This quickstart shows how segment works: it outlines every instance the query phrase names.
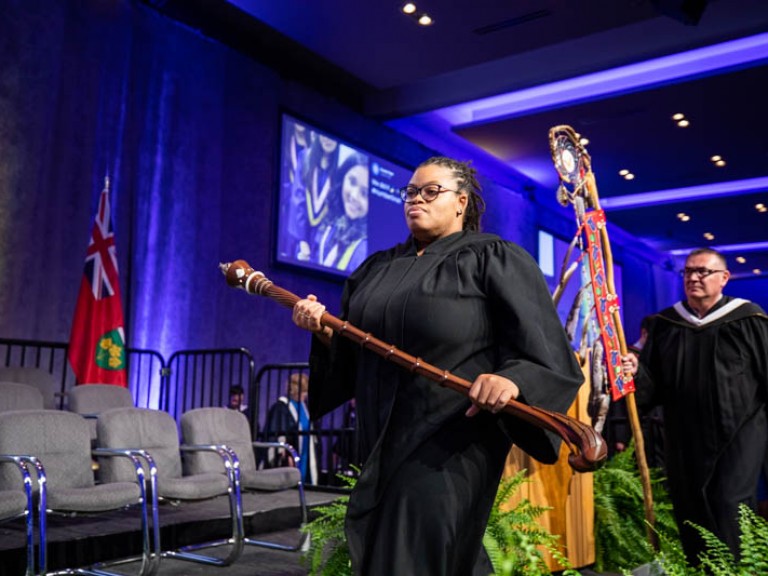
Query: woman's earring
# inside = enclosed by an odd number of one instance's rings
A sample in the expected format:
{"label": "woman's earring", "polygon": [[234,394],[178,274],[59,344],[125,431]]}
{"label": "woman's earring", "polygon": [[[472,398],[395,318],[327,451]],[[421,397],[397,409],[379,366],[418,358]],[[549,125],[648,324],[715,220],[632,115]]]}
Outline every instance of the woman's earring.
{"label": "woman's earring", "polygon": [[459,216],[463,214],[463,212],[460,208],[458,211],[457,209],[457,216]]}

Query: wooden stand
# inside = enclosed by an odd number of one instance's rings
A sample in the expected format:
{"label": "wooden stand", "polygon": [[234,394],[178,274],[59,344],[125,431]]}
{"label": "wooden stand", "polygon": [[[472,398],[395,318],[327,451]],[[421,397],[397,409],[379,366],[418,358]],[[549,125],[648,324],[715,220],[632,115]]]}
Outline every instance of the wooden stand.
{"label": "wooden stand", "polygon": [[[561,456],[555,465],[542,465],[515,446],[509,454],[504,474],[505,478],[513,476],[523,469],[527,470],[526,477],[531,481],[523,483],[507,502],[510,509],[525,498],[533,504],[553,508],[538,517],[539,524],[551,533],[559,536],[563,545],[561,551],[575,569],[595,563],[593,473],[574,473],[567,462],[568,448],[561,446]],[[589,375],[590,370],[588,361],[581,366],[586,379],[567,415],[588,423],[590,419],[587,413],[590,387]],[[564,569],[549,554],[544,553],[550,570]]]}

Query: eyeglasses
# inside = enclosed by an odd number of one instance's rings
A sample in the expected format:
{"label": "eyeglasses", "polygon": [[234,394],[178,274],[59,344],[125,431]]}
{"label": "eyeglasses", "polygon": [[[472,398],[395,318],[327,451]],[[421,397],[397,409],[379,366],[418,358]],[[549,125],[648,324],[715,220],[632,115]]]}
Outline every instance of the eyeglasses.
{"label": "eyeglasses", "polygon": [[401,199],[406,202],[411,202],[416,199],[417,195],[421,195],[422,199],[426,202],[432,202],[437,198],[439,194],[446,192],[457,192],[459,191],[446,189],[438,184],[426,184],[425,186],[419,187],[412,185],[405,186],[399,190]]}
{"label": "eyeglasses", "polygon": [[695,268],[685,267],[681,272],[682,277],[690,277],[695,274],[701,279],[705,278],[715,273],[721,272],[725,272],[726,270],[709,269],[703,267]]}

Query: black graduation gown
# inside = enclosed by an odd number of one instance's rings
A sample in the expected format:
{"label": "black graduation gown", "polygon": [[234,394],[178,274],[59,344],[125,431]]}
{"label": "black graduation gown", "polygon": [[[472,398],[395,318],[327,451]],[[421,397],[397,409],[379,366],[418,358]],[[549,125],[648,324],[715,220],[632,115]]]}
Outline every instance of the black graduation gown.
{"label": "black graduation gown", "polygon": [[[289,444],[298,451],[300,450],[298,429],[299,425],[297,421],[292,414],[288,406],[288,399],[284,397],[274,403],[269,409],[266,422],[263,431],[264,440],[274,442],[281,440]],[[290,459],[288,453],[281,450],[277,452],[270,450],[268,457],[270,466],[287,466]]]}
{"label": "black graduation gown", "polygon": [[756,489],[768,446],[768,420],[766,416],[766,398],[768,394],[768,318],[758,305],[724,296],[703,319],[698,320],[680,303],[659,313],[640,357],[636,397],[641,407],[662,404],[664,413],[665,453],[669,488],[686,555],[697,564],[696,556],[703,546],[698,533],[683,523],[686,519],[711,531],[726,542],[734,553],[738,553],[739,535],[737,511],[740,502],[756,507]]}
{"label": "black graduation gown", "polygon": [[[468,575],[492,573],[492,567],[482,547],[482,539],[506,458],[513,441],[542,462],[553,462],[558,456],[559,439],[507,414],[494,415],[484,411],[470,419],[463,415],[471,403],[464,395],[406,371],[341,337],[335,336],[330,350],[313,343],[309,396],[311,414],[325,413],[352,396],[356,396],[360,449],[366,464],[349,501],[346,532],[355,573],[365,575]],[[567,411],[583,379],[537,264],[522,248],[491,235],[462,231],[430,244],[420,257],[411,241],[370,257],[346,282],[341,315],[358,327],[407,352],[470,381],[482,373],[496,373],[511,379],[521,388],[521,400],[550,410]]]}
{"label": "black graduation gown", "polygon": [[[317,438],[312,434],[299,434],[299,432],[307,432],[308,429],[300,428],[300,422],[296,419],[289,406],[290,400],[284,396],[278,399],[269,409],[262,435],[265,441],[284,441],[293,447],[302,459],[301,467],[303,480],[312,484],[316,484],[318,479],[317,460]],[[269,448],[266,452],[266,463],[271,467],[292,465],[292,460],[288,452],[280,449]]]}

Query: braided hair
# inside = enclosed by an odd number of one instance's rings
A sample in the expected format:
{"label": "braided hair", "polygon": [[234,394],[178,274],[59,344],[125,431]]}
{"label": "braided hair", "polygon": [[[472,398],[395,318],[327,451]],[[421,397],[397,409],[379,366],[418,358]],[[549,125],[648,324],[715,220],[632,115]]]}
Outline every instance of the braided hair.
{"label": "braided hair", "polygon": [[467,193],[468,201],[463,221],[463,230],[481,231],[481,218],[485,210],[485,202],[481,195],[482,188],[477,179],[477,170],[471,166],[471,161],[459,161],[448,157],[439,156],[429,158],[420,164],[417,169],[425,166],[432,165],[442,166],[451,170],[458,183],[459,190]]}

